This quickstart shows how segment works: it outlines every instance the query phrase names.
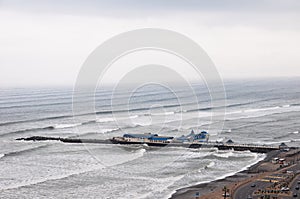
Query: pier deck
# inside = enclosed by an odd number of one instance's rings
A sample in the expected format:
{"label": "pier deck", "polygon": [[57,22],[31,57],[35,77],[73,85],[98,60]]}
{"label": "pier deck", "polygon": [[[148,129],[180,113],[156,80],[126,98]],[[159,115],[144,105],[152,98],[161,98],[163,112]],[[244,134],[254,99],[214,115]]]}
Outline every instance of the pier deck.
{"label": "pier deck", "polygon": [[[230,143],[230,144],[220,142],[216,142],[194,143],[177,143],[173,142],[175,143],[170,143],[163,147],[176,147],[197,148],[217,148],[220,150],[229,150],[244,151],[248,151],[260,153],[265,153],[276,150],[280,150],[280,146],[263,145],[241,144]],[[35,136],[31,136],[33,137],[23,138],[19,138],[15,140],[36,141],[41,141],[54,140],[63,142],[68,143],[88,143],[109,144],[115,144],[110,141],[111,140],[91,139],[69,138],[51,137]]]}

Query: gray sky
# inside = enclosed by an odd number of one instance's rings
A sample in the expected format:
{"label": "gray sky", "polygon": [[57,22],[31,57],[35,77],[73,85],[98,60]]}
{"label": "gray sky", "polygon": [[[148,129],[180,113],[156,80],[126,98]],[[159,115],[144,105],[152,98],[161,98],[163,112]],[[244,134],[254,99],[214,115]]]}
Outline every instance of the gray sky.
{"label": "gray sky", "polygon": [[223,78],[273,77],[282,76],[300,76],[300,1],[296,0],[210,0],[155,0],[147,1],[139,0],[81,1],[77,0],[45,1],[40,0],[30,1],[0,0],[0,86],[48,86],[73,85],[81,65],[87,57],[97,46],[114,35],[127,31],[140,28],[163,28],[173,30],[188,36],[202,46],[214,62]]}

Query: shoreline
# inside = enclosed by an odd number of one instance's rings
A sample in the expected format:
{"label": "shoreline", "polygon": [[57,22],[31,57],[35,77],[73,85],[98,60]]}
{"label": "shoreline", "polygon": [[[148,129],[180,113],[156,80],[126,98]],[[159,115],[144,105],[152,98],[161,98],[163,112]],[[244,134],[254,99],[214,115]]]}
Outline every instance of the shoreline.
{"label": "shoreline", "polygon": [[236,184],[238,182],[244,181],[250,179],[255,176],[263,172],[269,172],[267,171],[259,171],[259,167],[263,164],[270,161],[273,157],[277,156],[280,152],[281,151],[272,151],[267,153],[266,152],[266,157],[264,159],[260,160],[257,162],[240,171],[238,171],[232,175],[229,174],[229,175],[223,178],[214,180],[215,181],[200,183],[196,185],[195,185],[182,188],[176,190],[169,199],[194,199],[195,197],[196,192],[200,192],[200,197],[206,195],[213,193],[217,191],[221,188],[230,184]]}

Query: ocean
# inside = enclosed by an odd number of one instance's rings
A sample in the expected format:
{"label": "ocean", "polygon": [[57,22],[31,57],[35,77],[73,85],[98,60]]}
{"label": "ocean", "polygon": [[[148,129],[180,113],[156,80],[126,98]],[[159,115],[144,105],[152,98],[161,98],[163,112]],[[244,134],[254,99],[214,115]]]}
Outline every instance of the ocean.
{"label": "ocean", "polygon": [[[137,146],[123,146],[107,144],[91,144],[63,143],[56,141],[17,141],[15,138],[35,136],[70,137],[106,139],[116,136],[121,136],[125,133],[155,133],[177,137],[188,134],[193,130],[197,132],[208,131],[211,141],[226,141],[230,139],[238,143],[277,145],[283,142],[290,146],[299,146],[300,140],[299,132],[300,128],[300,78],[272,78],[264,79],[228,80],[224,82],[226,93],[226,106],[225,119],[221,121],[211,121],[211,113],[222,114],[220,107],[214,107],[210,102],[210,96],[205,85],[199,84],[193,84],[193,88],[197,97],[197,103],[192,98],[193,94],[188,89],[179,86],[173,93],[163,87],[155,85],[150,85],[142,87],[132,94],[130,99],[126,99],[126,88],[121,92],[114,94],[115,103],[112,112],[111,103],[112,90],[108,87],[104,89],[97,89],[95,93],[95,111],[80,114],[73,112],[72,96],[73,92],[72,88],[0,88],[0,198],[151,198],[169,198],[177,189],[223,178],[245,169],[263,159],[266,155],[249,152],[223,151],[214,148],[198,149],[190,149],[178,147],[166,147],[158,148],[145,145]],[[83,96],[82,101],[83,110],[85,101]]]}

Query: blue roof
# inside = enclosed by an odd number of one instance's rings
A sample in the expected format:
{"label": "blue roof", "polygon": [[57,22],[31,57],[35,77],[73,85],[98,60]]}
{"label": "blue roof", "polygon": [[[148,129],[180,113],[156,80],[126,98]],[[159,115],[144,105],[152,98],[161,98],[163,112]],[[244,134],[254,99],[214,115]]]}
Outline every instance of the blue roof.
{"label": "blue roof", "polygon": [[147,139],[158,140],[162,140],[173,139],[173,137],[165,136],[159,136],[156,134],[124,134],[123,137],[130,138],[134,138]]}
{"label": "blue roof", "polygon": [[157,134],[124,134],[123,137],[132,138],[148,138],[148,139],[154,136],[157,136]]}
{"label": "blue roof", "polygon": [[170,139],[173,139],[173,137],[168,137],[158,136],[154,136],[148,139],[153,140],[158,140],[162,141]]}

